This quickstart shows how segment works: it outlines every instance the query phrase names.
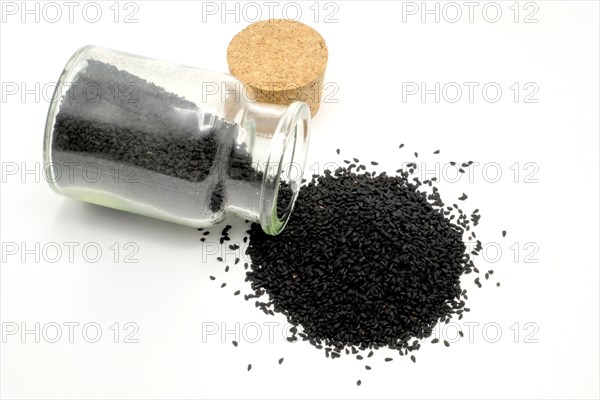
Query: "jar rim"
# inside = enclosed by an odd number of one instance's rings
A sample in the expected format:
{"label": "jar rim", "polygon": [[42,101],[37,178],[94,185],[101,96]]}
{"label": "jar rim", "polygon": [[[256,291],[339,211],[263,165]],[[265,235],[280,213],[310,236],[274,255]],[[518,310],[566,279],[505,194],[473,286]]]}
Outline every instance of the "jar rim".
{"label": "jar rim", "polygon": [[[301,186],[307,155],[310,133],[310,125],[311,119],[309,106],[303,102],[293,102],[288,107],[280,119],[272,139],[269,155],[263,174],[263,181],[261,195],[260,223],[264,232],[271,235],[277,235],[282,232],[288,222],[291,215]],[[291,197],[282,214],[278,214],[279,191],[283,178],[288,185],[292,192]],[[291,175],[292,167],[296,173]],[[287,170],[286,177],[281,175]]]}

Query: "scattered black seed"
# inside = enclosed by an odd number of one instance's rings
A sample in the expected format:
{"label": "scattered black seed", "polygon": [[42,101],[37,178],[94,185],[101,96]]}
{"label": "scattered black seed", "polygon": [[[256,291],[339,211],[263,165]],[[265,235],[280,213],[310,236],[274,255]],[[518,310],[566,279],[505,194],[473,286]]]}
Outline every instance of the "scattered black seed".
{"label": "scattered black seed", "polygon": [[209,276],[210,279],[214,281],[216,278],[213,276]]}
{"label": "scattered black seed", "polygon": [[439,341],[439,339],[438,338],[434,338],[431,342],[433,344],[440,342]]}
{"label": "scattered black seed", "polygon": [[439,154],[440,152],[440,150],[436,150],[436,152],[435,150],[433,154]]}
{"label": "scattered black seed", "polygon": [[502,232],[502,236],[505,237],[506,237],[506,230],[503,230]]}
{"label": "scattered black seed", "polygon": [[226,285],[226,283],[222,283],[221,288],[224,288]]}
{"label": "scattered black seed", "polygon": [[284,360],[284,358],[280,358],[278,362],[280,364],[282,364]]}
{"label": "scattered black seed", "polygon": [[385,362],[388,362],[393,361],[393,358],[388,358],[390,357],[386,358],[385,357]]}
{"label": "scattered black seed", "polygon": [[336,151],[336,152],[339,156],[340,153],[340,151],[339,147]]}
{"label": "scattered black seed", "polygon": [[497,282],[496,285],[498,287],[500,287],[500,282]]}
{"label": "scattered black seed", "polygon": [[363,359],[363,356],[359,355],[356,355],[356,359],[361,360]]}
{"label": "scattered black seed", "polygon": [[374,351],[370,351],[367,356],[368,358],[372,357],[374,353],[372,352]]}
{"label": "scattered black seed", "polygon": [[362,382],[360,381],[362,380],[357,380],[357,384],[356,382],[357,386],[360,386]]}
{"label": "scattered black seed", "polygon": [[412,356],[410,357],[414,364],[415,362],[416,364],[416,359],[414,355],[410,355]]}
{"label": "scattered black seed", "polygon": [[414,152],[415,159],[416,158],[418,158],[418,152]]}
{"label": "scattered black seed", "polygon": [[235,244],[233,245],[229,245],[229,249],[231,250],[235,250],[239,249],[239,245]]}
{"label": "scattered black seed", "polygon": [[400,149],[404,147],[404,144],[403,143],[399,145],[399,147]]}
{"label": "scattered black seed", "polygon": [[228,265],[226,266],[224,271],[227,272],[229,271],[229,266]]}
{"label": "scattered black seed", "polygon": [[250,371],[252,369],[252,365],[250,364],[248,364],[247,370]]}
{"label": "scattered black seed", "polygon": [[371,161],[371,165],[375,166],[379,165],[377,162],[373,161]]}
{"label": "scattered black seed", "polygon": [[461,173],[465,173],[465,171],[461,168],[459,168],[459,172]]}
{"label": "scattered black seed", "polygon": [[448,341],[446,340],[444,340],[444,345],[447,347],[451,346],[450,345]]}
{"label": "scattered black seed", "polygon": [[238,342],[236,341],[232,341],[232,345],[233,343],[234,347],[237,347],[238,346]]}
{"label": "scattered black seed", "polygon": [[[461,276],[477,270],[463,240],[472,225],[476,225],[480,217],[475,211],[469,216],[455,204],[451,207],[444,204],[432,178],[425,183],[433,187],[432,192],[419,190],[420,182],[410,175],[417,164],[407,163],[408,172],[399,168],[396,176],[364,171],[348,161],[346,166],[314,176],[301,187],[294,211],[285,230],[279,236],[268,236],[256,222],[250,226],[247,253],[251,259],[246,278],[257,296],[268,295],[268,302],[256,302],[257,307],[266,313],[282,312],[293,326],[302,327],[302,332],[287,339],[295,342],[299,337],[325,352],[326,357],[334,359],[350,349],[352,353],[387,346],[402,355],[420,349],[419,339],[430,337],[437,323],[449,323],[452,317],[462,318],[467,295],[460,285]],[[478,253],[482,247],[479,241],[473,253]],[[460,200],[468,198],[464,192]],[[475,282],[481,287],[478,277]]]}
{"label": "scattered black seed", "polygon": [[465,200],[469,197],[467,195],[463,193],[462,196],[459,197],[458,200]]}
{"label": "scattered black seed", "polygon": [[371,367],[369,365],[365,365],[365,369],[367,370],[371,370]]}
{"label": "scattered black seed", "polygon": [[236,290],[234,293],[235,296],[239,295],[241,293],[240,290]]}
{"label": "scattered black seed", "polygon": [[217,260],[220,262],[223,262],[223,258],[219,256],[218,258],[217,256]]}

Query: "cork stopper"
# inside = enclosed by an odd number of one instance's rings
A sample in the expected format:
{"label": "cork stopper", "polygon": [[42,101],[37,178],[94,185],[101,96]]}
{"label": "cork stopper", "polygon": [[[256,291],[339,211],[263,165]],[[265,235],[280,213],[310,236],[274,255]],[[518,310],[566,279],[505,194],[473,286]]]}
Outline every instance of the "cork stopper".
{"label": "cork stopper", "polygon": [[250,89],[257,102],[288,105],[294,101],[303,101],[309,105],[313,117],[319,109],[323,87],[323,82],[328,56],[327,46],[319,33],[305,24],[290,20],[276,19],[263,21],[252,24],[237,34],[230,42],[227,52],[227,59],[230,72]]}

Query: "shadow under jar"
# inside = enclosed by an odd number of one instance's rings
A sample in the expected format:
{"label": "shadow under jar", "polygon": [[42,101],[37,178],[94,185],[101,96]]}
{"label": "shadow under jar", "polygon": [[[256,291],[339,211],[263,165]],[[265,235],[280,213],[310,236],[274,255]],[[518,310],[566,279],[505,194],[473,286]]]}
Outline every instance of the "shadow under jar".
{"label": "shadow under jar", "polygon": [[[58,193],[76,199],[194,227],[207,227],[220,222],[230,213],[261,224],[264,231],[272,235],[280,233],[287,223],[301,184],[309,138],[310,112],[306,103],[295,102],[288,106],[255,103],[240,81],[229,75],[87,45],[75,53],[66,65],[55,90],[46,123],[44,143],[44,161],[51,187]],[[288,198],[292,199],[283,205],[282,198]],[[281,196],[283,189],[291,193]]]}

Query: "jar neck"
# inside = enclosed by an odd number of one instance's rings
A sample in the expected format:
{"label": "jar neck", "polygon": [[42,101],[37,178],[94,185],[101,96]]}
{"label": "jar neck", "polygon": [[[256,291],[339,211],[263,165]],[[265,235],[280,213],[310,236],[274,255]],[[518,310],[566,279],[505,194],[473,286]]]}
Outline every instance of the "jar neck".
{"label": "jar neck", "polygon": [[295,102],[288,106],[254,103],[249,103],[229,159],[227,189],[230,198],[229,211],[244,218],[260,223],[263,231],[271,235],[276,235],[283,230],[290,216],[301,185],[308,147],[310,124],[310,109],[306,103]]}

